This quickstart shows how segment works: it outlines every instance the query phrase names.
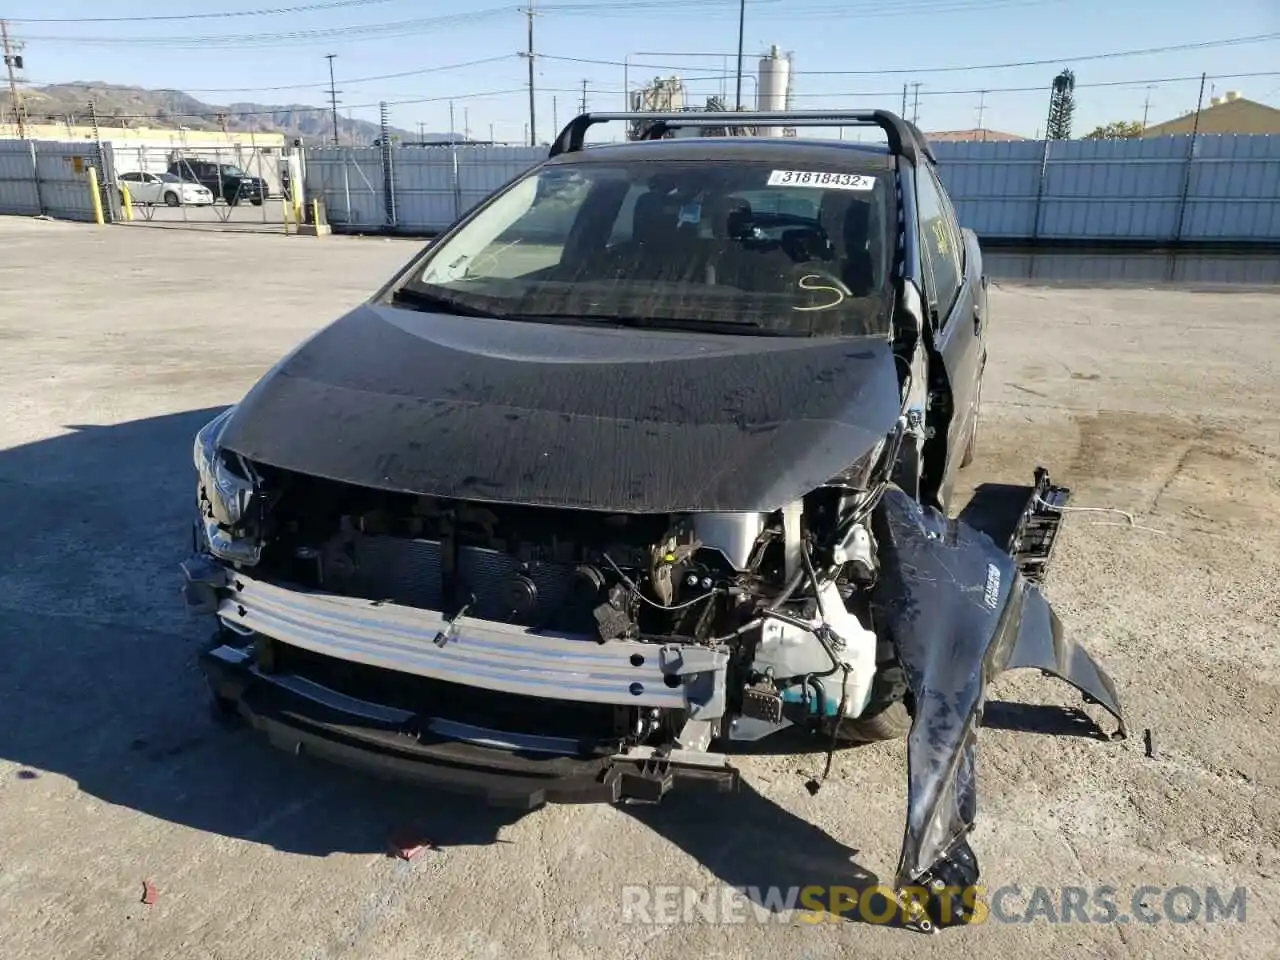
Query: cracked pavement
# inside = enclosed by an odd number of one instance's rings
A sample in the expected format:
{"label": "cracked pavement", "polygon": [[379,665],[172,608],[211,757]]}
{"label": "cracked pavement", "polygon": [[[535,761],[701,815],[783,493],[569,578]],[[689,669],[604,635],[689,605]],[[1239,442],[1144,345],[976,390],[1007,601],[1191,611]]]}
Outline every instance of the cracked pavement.
{"label": "cracked pavement", "polygon": [[[1078,706],[1068,687],[1023,671],[998,680],[978,744],[979,822],[973,840],[988,887],[1116,887],[1122,906],[1136,886],[1248,888],[1245,923],[987,923],[930,937],[859,923],[757,922],[668,926],[623,923],[623,885],[798,886],[892,876],[905,817],[904,745],[885,743],[838,753],[827,786],[811,797],[803,784],[822,770],[822,752],[744,757],[744,791],[732,798],[677,794],[657,807],[555,807],[520,816],[277,753],[250,732],[225,732],[208,718],[194,658],[208,627],[185,619],[177,591],[193,489],[192,434],[306,334],[366,296],[418,248],[415,242],[335,237],[315,239],[0,219],[0,389],[5,412],[0,431],[0,603],[0,939],[7,955],[37,958],[271,958],[527,957],[953,956],[1022,957],[1265,956],[1280,944],[1280,717],[1280,348],[1277,294],[1123,286],[1083,289],[998,284],[991,294],[992,340],[977,461],[963,476],[967,486],[1028,483],[1037,463],[1073,489],[1072,505],[1132,513],[1078,511],[1067,519],[1046,592],[1066,625],[1112,673],[1126,707],[1132,738],[1112,745],[1079,735],[1053,711],[1015,711],[1003,702]],[[413,822],[436,846],[409,863],[385,855],[388,834]],[[140,903],[145,879],[159,891],[153,906]]]}

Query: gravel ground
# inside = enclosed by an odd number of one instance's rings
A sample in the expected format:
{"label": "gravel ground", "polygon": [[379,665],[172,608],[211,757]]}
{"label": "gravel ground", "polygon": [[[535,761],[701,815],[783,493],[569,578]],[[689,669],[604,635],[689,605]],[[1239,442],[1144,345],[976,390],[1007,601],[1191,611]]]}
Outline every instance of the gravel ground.
{"label": "gravel ground", "polygon": [[[667,924],[624,922],[623,885],[828,885],[893,874],[905,810],[902,743],[839,752],[828,786],[811,798],[803,783],[822,768],[822,754],[745,758],[745,790],[731,799],[679,794],[656,808],[557,807],[519,816],[377,781],[273,751],[250,732],[224,732],[208,720],[194,658],[208,628],[185,620],[176,590],[192,490],[191,435],[309,331],[358,302],[417,249],[410,241],[291,238],[0,220],[0,541],[0,853],[0,942],[9,957],[91,958],[582,957],[898,956],[1074,957],[1275,956],[1280,871],[1280,651],[1280,385],[1277,295],[1120,287],[1104,290],[1002,286],[992,292],[993,338],[979,455],[964,484],[1025,483],[1037,463],[1074,488],[1074,505],[1117,508],[1133,515],[1081,512],[1068,519],[1048,593],[1066,624],[1112,671],[1135,735],[1124,743],[987,726],[979,741],[980,818],[974,839],[988,889],[1017,883],[1004,916],[1026,914],[1035,888],[1114,886],[1120,914],[1138,886],[1156,910],[1169,887],[1246,889],[1246,921],[1172,923],[996,922],[931,937],[859,922],[807,923],[795,913],[770,922]],[[1074,705],[1069,687],[1017,673],[996,682],[995,699]],[[437,846],[409,863],[385,856],[387,834],[415,822]],[[141,904],[144,879],[156,885],[155,904]]]}

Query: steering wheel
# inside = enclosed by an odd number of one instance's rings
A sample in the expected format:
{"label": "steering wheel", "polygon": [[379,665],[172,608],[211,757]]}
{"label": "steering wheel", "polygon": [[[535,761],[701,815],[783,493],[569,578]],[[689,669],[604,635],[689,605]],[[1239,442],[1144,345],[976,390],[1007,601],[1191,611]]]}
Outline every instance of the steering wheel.
{"label": "steering wheel", "polygon": [[802,265],[797,272],[796,286],[799,290],[817,294],[819,302],[808,306],[795,306],[791,309],[800,312],[814,312],[833,309],[853,297],[852,291],[839,277],[828,271],[814,268],[808,265]]}

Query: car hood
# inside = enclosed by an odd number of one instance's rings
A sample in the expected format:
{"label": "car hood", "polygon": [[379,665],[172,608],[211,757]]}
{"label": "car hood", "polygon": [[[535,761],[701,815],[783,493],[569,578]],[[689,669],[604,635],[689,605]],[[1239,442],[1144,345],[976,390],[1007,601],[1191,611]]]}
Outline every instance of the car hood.
{"label": "car hood", "polygon": [[279,362],[243,399],[220,433],[219,444],[256,462],[355,485],[448,498],[630,512],[773,511],[826,482],[873,448],[893,427],[899,414],[898,383],[890,346],[879,338],[779,338],[543,324],[459,317],[370,304],[362,306],[319,332]]}

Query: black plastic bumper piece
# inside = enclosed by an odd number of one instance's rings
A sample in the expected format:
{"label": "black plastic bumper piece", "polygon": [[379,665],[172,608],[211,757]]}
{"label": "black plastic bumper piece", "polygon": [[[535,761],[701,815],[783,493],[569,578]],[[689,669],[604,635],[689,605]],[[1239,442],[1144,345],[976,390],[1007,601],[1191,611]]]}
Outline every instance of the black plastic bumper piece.
{"label": "black plastic bumper piece", "polygon": [[610,755],[566,756],[505,749],[424,733],[430,720],[416,716],[404,722],[383,722],[320,703],[280,685],[252,669],[249,662],[235,665],[206,651],[199,662],[214,695],[224,707],[232,707],[277,748],[311,756],[376,775],[474,797],[492,805],[533,810],[547,803],[656,802],[676,786],[705,786],[726,793],[738,789],[739,772],[732,767],[681,764],[656,756],[633,760]]}
{"label": "black plastic bumper piece", "polygon": [[1035,584],[1043,583],[1061,525],[1065,507],[1070,497],[1070,488],[1053,485],[1045,468],[1036,467],[1032,492],[1007,545],[1007,550],[1016,562],[1023,577]]}

